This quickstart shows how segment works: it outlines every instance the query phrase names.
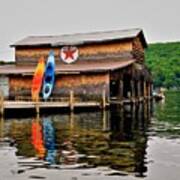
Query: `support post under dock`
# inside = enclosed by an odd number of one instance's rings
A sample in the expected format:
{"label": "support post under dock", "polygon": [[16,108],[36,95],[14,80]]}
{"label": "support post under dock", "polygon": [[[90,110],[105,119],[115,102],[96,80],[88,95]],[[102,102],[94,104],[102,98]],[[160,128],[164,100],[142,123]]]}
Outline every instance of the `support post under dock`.
{"label": "support post under dock", "polygon": [[70,98],[69,102],[70,106],[70,111],[74,111],[74,93],[72,89],[70,92]]}
{"label": "support post under dock", "polygon": [[106,107],[106,93],[104,89],[102,92],[102,108],[105,109]]}
{"label": "support post under dock", "polygon": [[3,116],[4,112],[4,97],[2,92],[0,92],[0,116]]}
{"label": "support post under dock", "polygon": [[35,105],[36,113],[38,116],[40,112],[39,101],[39,96],[36,100]]}

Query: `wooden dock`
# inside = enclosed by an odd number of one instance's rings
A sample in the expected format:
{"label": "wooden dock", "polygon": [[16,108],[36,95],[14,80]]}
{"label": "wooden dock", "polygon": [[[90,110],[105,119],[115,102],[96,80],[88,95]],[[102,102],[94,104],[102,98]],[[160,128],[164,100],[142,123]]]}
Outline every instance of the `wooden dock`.
{"label": "wooden dock", "polygon": [[[4,101],[4,109],[27,109],[36,108],[38,106],[40,108],[72,108],[72,104],[71,104],[68,102],[54,102],[50,101],[46,102],[40,101],[41,102],[25,101]],[[102,103],[93,101],[88,101],[90,102],[74,102],[73,104],[73,108],[79,107],[101,107]]]}
{"label": "wooden dock", "polygon": [[76,108],[94,108],[105,109],[111,105],[118,105],[122,106],[127,105],[135,105],[135,104],[144,102],[151,99],[151,96],[147,96],[143,97],[143,96],[136,98],[128,98],[122,99],[114,98],[107,100],[106,98],[105,91],[102,92],[102,98],[98,100],[89,100],[83,101],[75,97],[73,91],[70,91],[69,97],[60,98],[56,99],[57,98],[52,98],[47,101],[42,101],[44,100],[40,99],[39,98],[37,102],[31,100],[31,96],[27,99],[20,98],[15,100],[5,100],[2,93],[0,96],[0,115],[3,115],[6,110],[26,110],[30,109],[31,110],[35,110],[37,114],[39,114],[41,109],[61,109],[65,108],[70,110],[72,112]]}
{"label": "wooden dock", "polygon": [[48,101],[44,101],[42,98],[38,98],[38,100],[37,101],[33,101],[32,102],[31,97],[24,98],[20,97],[18,99],[14,100],[5,100],[2,93],[1,95],[0,93],[0,115],[3,115],[5,110],[14,110],[31,109],[35,109],[37,114],[39,114],[41,109],[54,109],[66,108],[73,112],[74,108],[94,108],[105,109],[110,104],[106,101],[105,92],[104,90],[102,93],[102,99],[98,100],[100,101],[95,100],[91,100],[83,101],[76,98],[73,91],[70,91],[69,97],[54,98],[50,98]]}
{"label": "wooden dock", "polygon": [[13,101],[5,100],[3,103],[3,109],[30,109],[37,108],[37,105],[40,109],[43,108],[69,108],[72,110],[75,108],[97,107],[102,108],[108,107],[111,104],[120,104],[120,105],[133,103],[137,102],[141,102],[144,101],[144,98],[141,98],[137,100],[134,99],[134,100],[125,99],[120,101],[116,100],[111,100],[108,102],[102,101],[104,102],[93,101],[89,101],[79,102],[73,101],[71,100],[70,102],[66,101],[67,102],[55,101],[41,101],[37,102],[29,101]]}

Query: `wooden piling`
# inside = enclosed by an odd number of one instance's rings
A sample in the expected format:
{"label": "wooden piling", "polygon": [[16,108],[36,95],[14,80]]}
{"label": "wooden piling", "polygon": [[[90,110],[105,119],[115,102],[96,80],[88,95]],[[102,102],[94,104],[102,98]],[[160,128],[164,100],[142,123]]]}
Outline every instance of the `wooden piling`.
{"label": "wooden piling", "polygon": [[131,80],[130,84],[131,82],[131,99],[133,103],[135,99],[135,85],[134,80]]}
{"label": "wooden piling", "polygon": [[120,79],[119,84],[119,100],[123,100],[123,80]]}
{"label": "wooden piling", "polygon": [[137,92],[138,100],[140,100],[141,94],[141,85],[140,81],[137,81]]}
{"label": "wooden piling", "polygon": [[151,94],[151,85],[148,81],[148,97],[150,100]]}
{"label": "wooden piling", "polygon": [[0,116],[3,116],[4,112],[4,96],[2,91],[0,91]]}
{"label": "wooden piling", "polygon": [[40,112],[39,101],[39,95],[36,99],[35,103],[36,113],[38,116]]}
{"label": "wooden piling", "polygon": [[135,118],[137,105],[134,104],[134,102],[131,106],[131,114],[132,120],[132,124],[131,128],[134,129],[135,125],[136,121],[135,123],[136,116]]}
{"label": "wooden piling", "polygon": [[74,91],[72,90],[70,90],[70,100],[69,98],[70,111],[74,111]]}
{"label": "wooden piling", "polygon": [[106,107],[106,94],[105,89],[103,89],[102,94],[102,108],[105,109]]}
{"label": "wooden piling", "polygon": [[106,127],[108,127],[107,123],[106,110],[104,108],[102,112],[102,116],[103,128],[102,127],[103,131],[105,131],[109,128]]}
{"label": "wooden piling", "polygon": [[144,91],[143,93],[144,99],[147,95],[146,91],[147,93],[146,88],[146,81],[144,81],[143,84],[144,88],[143,89]]}
{"label": "wooden piling", "polygon": [[123,132],[124,130],[124,106],[121,106],[120,109],[120,118],[121,116],[120,125],[120,132]]}

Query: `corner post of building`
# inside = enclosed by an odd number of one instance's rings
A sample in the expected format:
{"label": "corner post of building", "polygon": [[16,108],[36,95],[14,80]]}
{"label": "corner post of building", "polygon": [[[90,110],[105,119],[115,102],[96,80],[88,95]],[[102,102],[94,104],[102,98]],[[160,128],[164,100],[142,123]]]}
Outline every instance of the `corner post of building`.
{"label": "corner post of building", "polygon": [[70,100],[69,98],[70,111],[73,111],[74,109],[74,91],[72,90],[70,90]]}

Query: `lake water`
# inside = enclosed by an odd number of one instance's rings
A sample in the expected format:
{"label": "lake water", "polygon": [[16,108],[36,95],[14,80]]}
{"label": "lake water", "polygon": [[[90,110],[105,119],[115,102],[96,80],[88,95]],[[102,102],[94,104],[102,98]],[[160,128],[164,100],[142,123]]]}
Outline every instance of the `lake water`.
{"label": "lake water", "polygon": [[[176,180],[180,179],[180,109],[180,92],[167,92],[165,102],[154,103],[153,110],[151,103],[133,107],[127,105],[124,109],[113,106],[110,110],[104,111],[79,112],[68,114],[63,114],[43,115],[39,117],[15,118],[15,116],[8,119],[1,118],[0,131],[0,137],[5,140],[0,143],[0,179],[53,179],[53,175],[62,179],[99,179],[103,177],[105,179],[123,179]],[[62,173],[67,175],[66,177]]]}

